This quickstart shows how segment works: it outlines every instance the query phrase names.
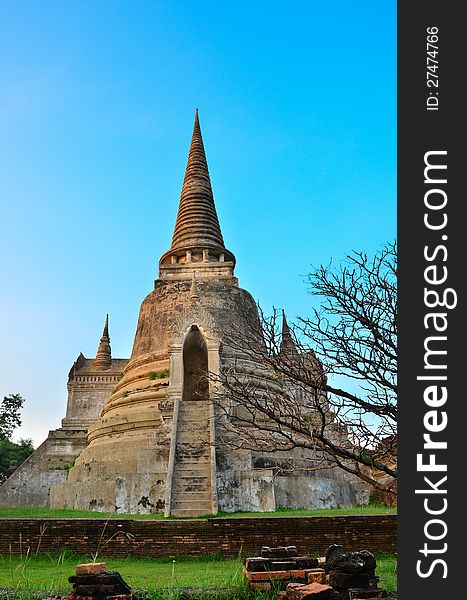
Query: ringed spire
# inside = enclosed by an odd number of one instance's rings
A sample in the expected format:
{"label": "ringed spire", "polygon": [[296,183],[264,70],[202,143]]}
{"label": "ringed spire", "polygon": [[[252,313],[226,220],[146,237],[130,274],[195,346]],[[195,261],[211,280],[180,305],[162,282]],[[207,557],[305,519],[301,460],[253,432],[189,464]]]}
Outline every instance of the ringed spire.
{"label": "ringed spire", "polygon": [[181,194],[177,217],[173,235],[171,249],[173,250],[182,247],[202,245],[207,247],[224,248],[224,243],[215,206],[203,141],[199,122],[198,109],[196,109],[193,131]]}
{"label": "ringed spire", "polygon": [[97,351],[96,356],[92,364],[96,366],[106,367],[110,367],[112,362],[110,340],[108,326],[108,313],[106,316],[103,332],[99,343]]}
{"label": "ringed spire", "polygon": [[164,265],[185,265],[184,269],[178,270],[178,275],[185,280],[187,273],[183,272],[190,262],[200,262],[205,263],[204,268],[198,269],[200,277],[207,274],[207,263],[228,263],[232,275],[235,262],[235,256],[225,247],[214,200],[204,145],[199,121],[198,110],[196,108],[192,135],[174,230],[170,249],[160,258],[161,278],[166,271]]}

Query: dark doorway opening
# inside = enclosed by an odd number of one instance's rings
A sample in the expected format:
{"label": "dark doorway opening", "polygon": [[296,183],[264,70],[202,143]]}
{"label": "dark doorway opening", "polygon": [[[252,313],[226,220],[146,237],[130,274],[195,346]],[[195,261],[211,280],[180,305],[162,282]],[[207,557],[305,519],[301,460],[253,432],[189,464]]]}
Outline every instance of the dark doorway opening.
{"label": "dark doorway opening", "polygon": [[200,401],[209,399],[208,365],[208,355],[206,341],[196,325],[192,325],[190,332],[186,336],[183,348],[183,363],[184,367],[183,390],[183,395],[182,400]]}

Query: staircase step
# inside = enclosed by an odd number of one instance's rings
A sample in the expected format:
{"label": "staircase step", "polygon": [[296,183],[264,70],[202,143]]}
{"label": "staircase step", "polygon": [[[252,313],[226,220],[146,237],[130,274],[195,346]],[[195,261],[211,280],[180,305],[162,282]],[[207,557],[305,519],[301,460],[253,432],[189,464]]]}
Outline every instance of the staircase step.
{"label": "staircase step", "polygon": [[192,517],[207,516],[212,514],[212,509],[210,506],[209,509],[200,511],[199,509],[176,509],[171,511],[172,516],[187,517]]}
{"label": "staircase step", "polygon": [[189,461],[179,462],[175,465],[174,473],[179,474],[185,475],[193,470],[193,474],[195,474],[201,476],[210,474],[211,469],[209,461]]}
{"label": "staircase step", "polygon": [[208,472],[201,474],[197,471],[192,474],[188,472],[182,472],[178,473],[177,481],[182,482],[189,481],[193,483],[204,484],[209,483],[211,475],[210,472]]}
{"label": "staircase step", "polygon": [[210,486],[206,480],[202,483],[193,482],[185,481],[181,482],[177,481],[172,489],[173,492],[182,493],[196,493],[194,494],[202,493],[210,491]]}
{"label": "staircase step", "polygon": [[211,499],[211,494],[204,492],[203,494],[195,492],[186,492],[182,493],[177,493],[172,496],[172,506],[177,506],[181,503],[186,503],[187,507],[192,508],[199,504],[209,503]]}
{"label": "staircase step", "polygon": [[184,425],[185,424],[180,425],[180,423],[177,428],[177,434],[190,434],[209,443],[208,441],[209,439],[209,432],[206,425],[200,426],[198,425],[194,426],[190,424]]}
{"label": "staircase step", "polygon": [[210,483],[207,478],[202,482],[191,482],[187,479],[182,481],[177,480],[173,487],[173,491],[198,491],[202,492],[203,491],[208,491],[210,488]]}
{"label": "staircase step", "polygon": [[194,450],[198,451],[201,449],[205,449],[207,450],[211,448],[210,444],[205,441],[201,440],[192,434],[187,432],[183,433],[178,432],[180,441],[177,444],[177,448],[188,449],[192,448]]}
{"label": "staircase step", "polygon": [[182,478],[179,477],[174,483],[173,489],[183,489],[194,486],[198,486],[200,489],[207,490],[210,486],[210,478],[206,477],[201,480],[199,478],[195,478],[187,476]]}
{"label": "staircase step", "polygon": [[171,509],[195,509],[200,510],[204,512],[210,512],[211,506],[210,499],[193,500],[187,499],[183,499],[179,500],[174,498],[171,503]]}
{"label": "staircase step", "polygon": [[176,488],[172,490],[172,503],[175,501],[180,501],[183,499],[195,498],[201,501],[204,500],[208,500],[211,498],[211,494],[210,489],[205,488],[201,489],[193,489],[190,487],[185,488]]}
{"label": "staircase step", "polygon": [[181,460],[185,461],[198,462],[209,461],[211,453],[210,449],[200,448],[199,450],[191,448],[184,448],[178,449],[177,447],[176,456],[176,461]]}
{"label": "staircase step", "polygon": [[178,415],[179,419],[187,419],[201,423],[207,423],[211,418],[210,412],[197,409],[193,408],[194,409],[185,409],[179,410]]}

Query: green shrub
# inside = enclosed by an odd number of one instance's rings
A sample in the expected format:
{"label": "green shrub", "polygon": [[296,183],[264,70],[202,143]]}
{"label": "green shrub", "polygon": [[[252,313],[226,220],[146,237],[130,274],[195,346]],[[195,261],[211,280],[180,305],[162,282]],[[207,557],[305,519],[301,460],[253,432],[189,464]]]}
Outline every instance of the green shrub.
{"label": "green shrub", "polygon": [[165,370],[157,371],[149,371],[147,375],[147,376],[149,380],[162,379],[166,378],[169,376],[170,370],[168,369],[163,369]]}

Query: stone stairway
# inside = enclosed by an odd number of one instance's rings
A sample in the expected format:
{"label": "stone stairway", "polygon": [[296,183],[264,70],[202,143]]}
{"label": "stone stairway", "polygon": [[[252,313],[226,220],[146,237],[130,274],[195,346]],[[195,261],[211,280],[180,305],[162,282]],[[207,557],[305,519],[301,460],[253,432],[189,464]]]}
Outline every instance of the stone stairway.
{"label": "stone stairway", "polygon": [[179,408],[174,468],[172,479],[171,506],[170,514],[177,516],[198,516],[212,513],[211,457],[211,449],[209,444],[210,434],[210,403],[206,400],[181,400]]}

